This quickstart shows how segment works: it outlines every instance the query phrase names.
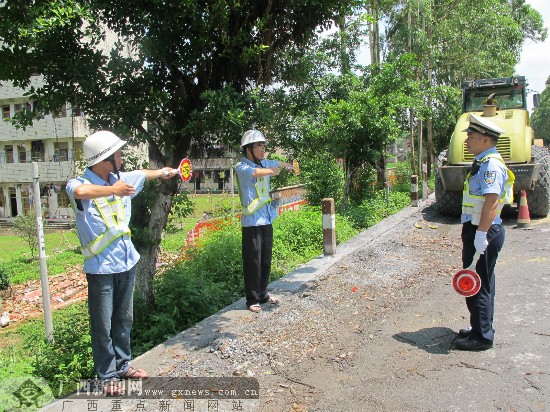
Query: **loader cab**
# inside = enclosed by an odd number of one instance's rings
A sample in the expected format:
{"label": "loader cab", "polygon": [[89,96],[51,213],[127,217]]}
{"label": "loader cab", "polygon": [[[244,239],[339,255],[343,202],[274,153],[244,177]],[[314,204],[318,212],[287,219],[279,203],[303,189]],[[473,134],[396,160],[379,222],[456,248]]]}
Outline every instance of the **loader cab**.
{"label": "loader cab", "polygon": [[484,104],[484,100],[493,93],[497,93],[494,98],[498,110],[514,109],[527,110],[526,89],[526,82],[524,76],[487,79],[468,81],[464,81],[462,85],[463,97],[463,105],[462,109],[463,113],[470,112],[477,112],[482,111]]}

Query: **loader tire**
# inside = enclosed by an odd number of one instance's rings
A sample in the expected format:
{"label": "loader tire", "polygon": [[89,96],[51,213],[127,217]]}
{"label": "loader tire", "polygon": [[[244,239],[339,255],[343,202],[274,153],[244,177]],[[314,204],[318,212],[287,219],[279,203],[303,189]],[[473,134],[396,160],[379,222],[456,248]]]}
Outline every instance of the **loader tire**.
{"label": "loader tire", "polygon": [[440,213],[444,215],[457,216],[461,216],[462,206],[462,192],[449,192],[445,191],[440,173],[439,172],[439,166],[443,165],[446,157],[447,157],[447,151],[442,151],[438,157],[437,167],[435,171],[435,191],[436,205],[438,208]]}
{"label": "loader tire", "polygon": [[550,211],[550,153],[547,148],[536,146],[532,146],[532,153],[535,163],[540,163],[542,166],[540,171],[538,180],[533,190],[527,192],[528,206],[530,217],[546,217]]}

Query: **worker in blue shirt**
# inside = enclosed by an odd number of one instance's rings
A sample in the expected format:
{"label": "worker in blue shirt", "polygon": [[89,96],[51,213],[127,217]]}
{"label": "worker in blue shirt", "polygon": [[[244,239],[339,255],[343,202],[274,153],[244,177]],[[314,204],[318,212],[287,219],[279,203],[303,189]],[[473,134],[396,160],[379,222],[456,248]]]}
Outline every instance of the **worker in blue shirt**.
{"label": "worker in blue shirt", "polygon": [[503,206],[512,202],[512,189],[515,177],[507,167],[496,149],[498,138],[504,131],[493,122],[485,118],[471,114],[468,128],[464,130],[467,134],[466,144],[469,152],[474,155],[474,162],[464,184],[461,221],[463,225],[462,234],[463,249],[462,253],[463,267],[469,267],[477,253],[479,258],[476,264],[476,272],[481,278],[481,287],[478,293],[465,299],[470,313],[470,328],[459,330],[459,338],[455,343],[455,347],[462,350],[484,350],[493,347],[494,335],[493,323],[495,288],[495,277],[494,270],[498,256],[505,239],[505,232],[500,215]]}
{"label": "worker in blue shirt", "polygon": [[155,170],[140,170],[129,172],[120,172],[122,161],[121,147],[126,143],[110,131],[100,131],[88,136],[83,145],[84,156],[88,166],[83,175],[69,181],[66,190],[75,211],[75,219],[82,252],[84,259],[84,268],[88,284],[88,300],[93,357],[95,369],[103,384],[103,389],[106,395],[124,395],[125,391],[122,379],[127,378],[137,379],[147,377],[145,370],[133,368],[129,364],[131,359],[130,336],[133,320],[133,293],[135,273],[135,266],[139,259],[139,255],[131,241],[129,225],[131,214],[131,199],[141,191],[146,180],[161,178],[167,179],[177,175],[177,170],[170,168]]}
{"label": "worker in blue shirt", "polygon": [[278,175],[281,167],[292,170],[292,164],[279,161],[265,159],[265,152],[267,142],[262,132],[256,130],[249,130],[244,133],[241,140],[241,147],[243,154],[243,158],[236,166],[237,179],[242,208],[242,254],[246,304],[249,310],[256,313],[262,311],[261,304],[265,303],[278,304],[280,299],[268,295],[267,290],[271,268],[273,241],[273,232],[272,223],[276,216],[276,210],[271,206],[270,189],[270,177]]}

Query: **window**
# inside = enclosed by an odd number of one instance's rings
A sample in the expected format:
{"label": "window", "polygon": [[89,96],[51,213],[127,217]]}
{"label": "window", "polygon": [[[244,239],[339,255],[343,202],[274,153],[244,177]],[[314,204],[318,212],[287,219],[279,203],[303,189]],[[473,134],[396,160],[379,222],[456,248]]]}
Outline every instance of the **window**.
{"label": "window", "polygon": [[53,161],[68,161],[68,142],[55,142],[54,145],[54,156]]}
{"label": "window", "polygon": [[13,146],[11,145],[5,145],[4,147],[5,153],[6,163],[14,163],[13,148]]}
{"label": "window", "polygon": [[10,106],[8,105],[2,105],[2,119],[7,119],[11,118],[10,111]]}
{"label": "window", "polygon": [[57,110],[53,111],[53,117],[58,118],[67,117],[67,111],[66,104],[64,104]]}
{"label": "window", "polygon": [[57,200],[58,208],[66,208],[71,207],[70,204],[69,198],[66,192],[66,185],[62,185],[59,190],[56,190],[57,194]]}
{"label": "window", "polygon": [[40,140],[36,140],[38,141],[32,141],[31,144],[31,151],[32,161],[44,161],[45,156],[44,145],[42,141]]}
{"label": "window", "polygon": [[15,114],[17,114],[23,111],[24,107],[24,104],[22,103],[18,103],[20,104],[14,104],[14,110]]}
{"label": "window", "polygon": [[26,163],[27,161],[27,154],[26,147],[23,145],[19,145],[17,146],[19,161],[19,163]]}
{"label": "window", "polygon": [[28,192],[22,190],[21,193],[21,200],[23,208],[23,214],[27,214],[31,209],[30,205],[29,196]]}
{"label": "window", "polygon": [[81,109],[77,106],[72,106],[72,116],[81,116],[83,115]]}

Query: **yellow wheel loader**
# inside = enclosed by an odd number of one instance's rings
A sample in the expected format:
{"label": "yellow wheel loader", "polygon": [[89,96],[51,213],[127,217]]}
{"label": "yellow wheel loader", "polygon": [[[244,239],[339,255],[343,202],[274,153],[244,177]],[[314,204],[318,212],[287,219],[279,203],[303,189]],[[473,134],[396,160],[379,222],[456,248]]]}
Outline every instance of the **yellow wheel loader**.
{"label": "yellow wheel loader", "polygon": [[[435,190],[436,204],[443,215],[460,215],[463,185],[467,174],[473,161],[473,155],[468,152],[465,143],[467,133],[462,131],[468,127],[470,114],[474,114],[487,117],[498,126],[505,131],[498,140],[497,149],[507,165],[517,177],[514,186],[514,199],[519,202],[521,190],[526,190],[530,217],[546,217],[550,211],[550,152],[544,147],[542,139],[535,139],[533,131],[529,124],[529,114],[527,108],[526,81],[524,75],[504,78],[481,79],[462,82],[463,100],[462,114],[458,120],[451,138],[448,150],[441,153],[438,158],[438,166],[435,174],[436,186]],[[540,95],[534,95],[534,106],[539,106]]]}

